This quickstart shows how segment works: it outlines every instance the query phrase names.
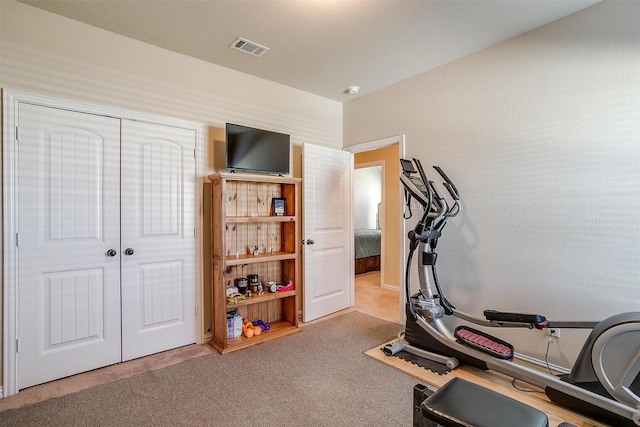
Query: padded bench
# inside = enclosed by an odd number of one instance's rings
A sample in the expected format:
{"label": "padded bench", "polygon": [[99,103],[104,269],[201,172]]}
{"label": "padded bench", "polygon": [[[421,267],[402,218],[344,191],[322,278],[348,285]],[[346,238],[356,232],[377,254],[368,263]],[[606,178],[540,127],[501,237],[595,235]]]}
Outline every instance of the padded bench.
{"label": "padded bench", "polygon": [[[419,384],[414,387],[414,427],[429,427],[439,425],[447,427],[548,427],[548,419],[546,414],[532,407],[486,388],[460,378],[454,378],[434,392],[430,391],[424,386]],[[419,409],[417,405],[420,400]]]}

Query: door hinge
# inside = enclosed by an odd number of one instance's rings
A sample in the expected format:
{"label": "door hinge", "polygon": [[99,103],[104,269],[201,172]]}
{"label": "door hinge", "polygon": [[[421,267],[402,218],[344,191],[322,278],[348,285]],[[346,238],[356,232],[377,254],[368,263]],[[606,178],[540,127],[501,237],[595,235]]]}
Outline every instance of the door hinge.
{"label": "door hinge", "polygon": [[16,339],[16,353],[20,352],[19,351],[19,339]]}
{"label": "door hinge", "polygon": [[196,304],[194,307],[194,312],[196,318],[198,315],[198,307]]}
{"label": "door hinge", "polygon": [[197,229],[198,228],[194,227],[194,238],[197,238]]}
{"label": "door hinge", "polygon": [[15,131],[15,137],[16,141],[19,141],[19,127],[16,126]]}
{"label": "door hinge", "polygon": [[16,247],[19,247],[19,234],[20,233],[16,232],[15,239],[15,243]]}
{"label": "door hinge", "polygon": [[197,159],[196,150],[194,149],[193,151],[194,155],[194,159]]}

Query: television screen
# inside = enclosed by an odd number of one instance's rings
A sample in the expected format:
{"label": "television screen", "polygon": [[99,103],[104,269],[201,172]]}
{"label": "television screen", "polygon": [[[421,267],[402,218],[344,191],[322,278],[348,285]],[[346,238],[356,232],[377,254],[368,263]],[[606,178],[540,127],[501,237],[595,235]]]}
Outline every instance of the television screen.
{"label": "television screen", "polygon": [[290,135],[228,123],[226,123],[226,157],[225,168],[232,170],[238,170],[279,175],[290,175]]}

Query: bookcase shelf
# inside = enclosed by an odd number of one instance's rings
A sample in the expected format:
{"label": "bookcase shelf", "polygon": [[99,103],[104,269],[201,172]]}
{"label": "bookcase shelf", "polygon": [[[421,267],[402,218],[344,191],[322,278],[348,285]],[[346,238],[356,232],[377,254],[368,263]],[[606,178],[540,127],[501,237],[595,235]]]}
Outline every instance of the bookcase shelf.
{"label": "bookcase shelf", "polygon": [[[211,238],[213,274],[212,279],[212,338],[211,345],[223,354],[300,331],[298,320],[299,292],[297,288],[299,281],[298,221],[299,215],[299,178],[227,173],[221,173],[208,176],[211,183]],[[226,286],[236,284],[238,278],[247,278],[249,274],[257,274],[260,282],[274,281],[286,284],[290,282],[296,286],[294,290],[270,293],[265,289],[263,295],[249,297],[245,301],[235,304],[227,303]],[[270,330],[250,338],[243,337],[227,338],[227,314],[232,311],[240,314],[245,322],[259,320],[270,324]],[[279,216],[272,213],[273,198],[285,200],[285,213]]]}
{"label": "bookcase shelf", "polygon": [[238,257],[232,256],[226,256],[225,258],[227,266],[243,265],[257,263],[279,261],[291,259],[296,259],[296,253],[280,252],[276,252],[271,254],[245,255],[239,255]]}

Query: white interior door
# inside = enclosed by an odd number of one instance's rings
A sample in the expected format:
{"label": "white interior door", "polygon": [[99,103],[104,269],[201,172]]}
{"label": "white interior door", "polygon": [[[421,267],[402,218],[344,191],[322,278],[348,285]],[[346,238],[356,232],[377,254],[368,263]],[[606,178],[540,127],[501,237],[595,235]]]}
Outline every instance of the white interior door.
{"label": "white interior door", "polygon": [[195,280],[195,143],[195,131],[134,121],[122,120],[122,319],[123,361],[192,343],[196,341]]}
{"label": "white interior door", "polygon": [[117,119],[21,103],[18,112],[18,165],[16,198],[18,231],[16,239],[18,318],[18,389],[114,363],[121,361],[120,316],[120,232],[119,213],[120,123]]}
{"label": "white interior door", "polygon": [[309,321],[349,307],[353,305],[354,279],[353,219],[352,211],[353,169],[353,155],[347,152],[309,144],[303,144],[303,254],[304,266],[303,321]]}

